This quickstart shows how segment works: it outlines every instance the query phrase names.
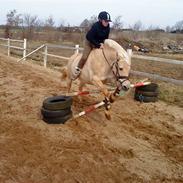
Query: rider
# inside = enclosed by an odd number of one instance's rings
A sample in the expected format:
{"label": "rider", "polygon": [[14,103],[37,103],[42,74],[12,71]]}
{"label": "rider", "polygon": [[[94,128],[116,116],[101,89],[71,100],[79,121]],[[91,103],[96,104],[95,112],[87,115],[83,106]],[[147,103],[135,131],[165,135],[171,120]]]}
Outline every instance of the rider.
{"label": "rider", "polygon": [[79,76],[84,65],[90,52],[93,48],[98,48],[103,49],[103,44],[105,39],[108,39],[110,30],[110,26],[109,22],[111,22],[111,19],[109,13],[105,12],[107,11],[103,11],[99,13],[98,17],[98,21],[92,25],[91,29],[87,32],[85,42],[84,49],[82,57],[79,62],[77,67],[75,67],[75,70],[73,74],[73,80],[77,78]]}

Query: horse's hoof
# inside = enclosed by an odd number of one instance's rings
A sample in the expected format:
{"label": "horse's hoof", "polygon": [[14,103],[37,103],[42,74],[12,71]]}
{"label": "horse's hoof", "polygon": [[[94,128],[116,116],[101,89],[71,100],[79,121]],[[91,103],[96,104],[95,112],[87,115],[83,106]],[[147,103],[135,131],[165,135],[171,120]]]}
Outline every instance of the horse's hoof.
{"label": "horse's hoof", "polygon": [[111,120],[111,115],[109,111],[107,110],[105,110],[105,117],[109,120]]}

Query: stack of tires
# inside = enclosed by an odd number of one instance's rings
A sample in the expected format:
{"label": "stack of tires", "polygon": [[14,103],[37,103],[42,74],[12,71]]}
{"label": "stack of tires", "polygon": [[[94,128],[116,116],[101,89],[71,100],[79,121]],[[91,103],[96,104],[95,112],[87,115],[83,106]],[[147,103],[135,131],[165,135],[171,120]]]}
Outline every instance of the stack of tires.
{"label": "stack of tires", "polygon": [[43,105],[41,109],[41,114],[42,112],[43,119],[46,123],[53,124],[63,124],[69,119],[72,117],[72,113],[71,106],[73,101],[71,97],[67,96],[53,96],[55,97],[50,97],[46,99],[43,101]]}
{"label": "stack of tires", "polygon": [[156,102],[158,99],[159,89],[157,84],[155,83],[151,83],[151,84],[143,86],[138,87],[135,89],[135,93],[134,97],[137,101],[144,102]]}

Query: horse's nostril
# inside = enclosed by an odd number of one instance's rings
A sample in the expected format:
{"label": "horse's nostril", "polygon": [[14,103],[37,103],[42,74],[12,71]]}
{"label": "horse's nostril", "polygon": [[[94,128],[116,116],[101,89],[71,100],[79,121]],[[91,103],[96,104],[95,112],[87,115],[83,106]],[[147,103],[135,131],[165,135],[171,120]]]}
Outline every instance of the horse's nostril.
{"label": "horse's nostril", "polygon": [[124,70],[122,69],[124,68],[119,68],[120,71]]}

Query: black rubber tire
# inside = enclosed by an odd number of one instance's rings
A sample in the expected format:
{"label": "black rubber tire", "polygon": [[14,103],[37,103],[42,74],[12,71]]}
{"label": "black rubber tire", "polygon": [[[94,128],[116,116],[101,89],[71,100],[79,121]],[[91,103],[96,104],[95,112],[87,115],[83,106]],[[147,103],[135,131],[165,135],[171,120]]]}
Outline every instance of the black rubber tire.
{"label": "black rubber tire", "polygon": [[72,118],[72,111],[71,113],[65,116],[56,118],[47,118],[43,117],[43,121],[44,121],[49,124],[63,124],[68,120],[71,118]]}
{"label": "black rubber tire", "polygon": [[60,110],[65,109],[71,107],[72,103],[73,102],[72,97],[68,96],[53,96],[55,97],[50,97],[46,99],[43,101],[43,105],[44,109],[56,111],[54,110]]}
{"label": "black rubber tire", "polygon": [[137,94],[142,94],[143,96],[156,97],[158,96],[159,92],[157,91],[152,92],[150,91],[143,91],[136,89],[135,92]]}
{"label": "black rubber tire", "polygon": [[143,91],[149,91],[153,92],[158,91],[158,85],[155,83],[151,83],[148,85],[137,87],[138,90]]}
{"label": "black rubber tire", "polygon": [[147,102],[145,103],[150,102],[155,102],[159,99],[158,98],[154,96],[155,97],[145,96],[141,95],[143,94],[139,94],[135,93],[135,97],[134,98],[138,101],[143,102]]}
{"label": "black rubber tire", "polygon": [[53,110],[48,110],[43,107],[42,106],[41,113],[43,116],[43,117],[48,118],[54,118],[63,117],[71,113],[72,113],[71,108],[71,107],[65,109],[52,111]]}

